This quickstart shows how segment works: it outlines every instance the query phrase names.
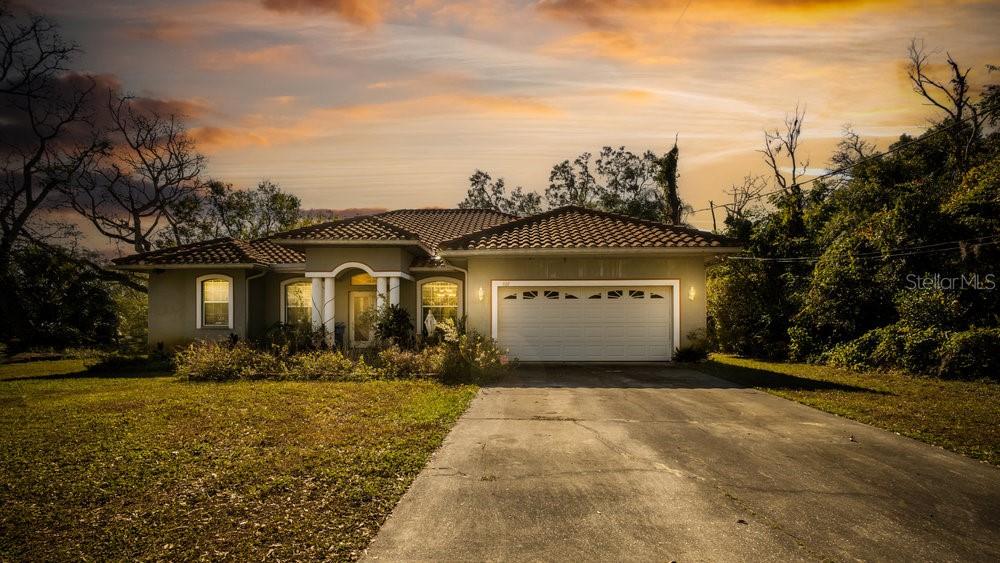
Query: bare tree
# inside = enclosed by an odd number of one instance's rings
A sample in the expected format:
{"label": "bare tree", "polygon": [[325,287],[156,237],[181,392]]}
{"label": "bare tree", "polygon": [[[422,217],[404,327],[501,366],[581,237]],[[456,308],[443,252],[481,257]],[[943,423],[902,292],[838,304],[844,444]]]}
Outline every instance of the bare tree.
{"label": "bare tree", "polygon": [[29,237],[35,240],[45,240],[63,229],[47,229],[45,224],[35,220],[38,211],[58,206],[58,192],[65,191],[100,158],[108,146],[95,128],[91,100],[96,85],[92,77],[70,73],[67,66],[78,52],[77,46],[62,39],[55,24],[43,17],[18,17],[0,3],[0,146],[0,271],[7,271],[15,245]]}
{"label": "bare tree", "polygon": [[727,221],[747,219],[759,206],[759,201],[768,186],[767,179],[761,176],[748,174],[744,178],[742,184],[734,184],[723,192],[731,197],[731,202],[726,204]]}
{"label": "bare tree", "polygon": [[853,168],[860,163],[878,154],[878,150],[874,144],[866,140],[855,130],[851,124],[844,124],[842,136],[830,160],[830,167],[839,173],[832,177],[831,186],[835,188],[845,185],[853,176]]}
{"label": "bare tree", "polygon": [[784,130],[776,129],[764,132],[764,147],[760,151],[772,174],[773,179],[779,191],[779,206],[786,211],[786,224],[791,235],[798,236],[804,233],[804,200],[800,183],[800,178],[805,175],[809,164],[808,160],[799,154],[801,136],[805,115],[805,108],[797,105],[793,114],[785,116]]}
{"label": "bare tree", "polygon": [[151,251],[158,233],[164,230],[171,232],[175,244],[182,244],[178,220],[171,212],[180,201],[200,188],[200,175],[204,166],[204,156],[198,153],[179,116],[159,114],[156,110],[140,108],[133,98],[112,93],[108,102],[113,147],[101,164],[82,177],[70,200],[74,209],[91,222],[100,233],[114,241],[128,245],[137,252]]}
{"label": "bare tree", "polygon": [[930,74],[927,50],[922,41],[914,39],[908,49],[909,57],[908,75],[914,91],[925,99],[927,104],[945,113],[944,126],[949,128],[949,137],[953,145],[952,153],[958,172],[964,172],[969,164],[969,156],[973,152],[975,143],[981,138],[982,128],[987,118],[972,98],[972,87],[968,79],[971,68],[963,69],[950,54],[946,54],[946,64],[950,75],[946,83],[934,78]]}

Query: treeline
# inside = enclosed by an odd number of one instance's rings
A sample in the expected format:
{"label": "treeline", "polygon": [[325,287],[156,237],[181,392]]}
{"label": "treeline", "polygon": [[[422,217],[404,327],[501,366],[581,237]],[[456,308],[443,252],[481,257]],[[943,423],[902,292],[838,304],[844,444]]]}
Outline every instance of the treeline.
{"label": "treeline", "polygon": [[[1000,87],[989,81],[997,67],[987,66],[979,77],[949,56],[940,66],[948,75],[934,76],[922,45],[914,41],[909,50],[909,76],[915,99],[939,111],[932,127],[918,137],[903,135],[884,152],[848,126],[822,177],[812,176],[801,143],[807,112],[797,107],[779,128],[764,132],[761,154],[768,174],[747,176],[727,191],[728,201],[715,209],[724,217],[720,231],[745,247],[742,255],[718,259],[709,269],[709,339],[717,350],[748,356],[827,363],[854,368],[882,368],[949,377],[1000,377],[1000,134]],[[503,181],[477,169],[462,207],[483,207],[523,215],[570,203],[679,225],[693,210],[678,197],[677,143],[664,155],[605,147],[595,162],[590,153],[554,165],[545,194],[506,187]],[[977,89],[972,78],[988,84]]]}
{"label": "treeline", "polygon": [[138,252],[221,236],[254,238],[301,222],[299,200],[267,180],[247,190],[204,177],[205,160],[183,123],[183,104],[127,95],[114,78],[75,71],[73,65],[80,47],[61,38],[57,24],[44,17],[14,11],[0,2],[0,216],[0,343],[7,347],[103,345],[144,339],[144,285],[138,277],[109,269],[104,255],[86,250],[78,225],[84,225],[122,252]]}
{"label": "treeline", "polygon": [[604,146],[595,161],[592,153],[586,152],[572,160],[565,160],[553,166],[544,195],[518,187],[508,191],[503,178],[493,179],[489,173],[478,169],[470,178],[470,187],[464,200],[457,205],[461,208],[493,209],[520,216],[538,213],[546,209],[569,205],[588,207],[650,220],[658,220],[673,224],[683,224],[684,216],[692,209],[679,198],[677,169],[679,149],[675,140],[673,147],[661,156],[650,150],[637,154],[620,147]]}
{"label": "treeline", "polygon": [[[763,153],[774,177],[751,179],[732,189],[725,232],[746,246],[744,255],[716,263],[710,270],[709,307],[714,340],[721,350],[751,356],[829,363],[852,368],[885,368],[948,377],[1000,377],[1000,136],[997,131],[1000,90],[995,83],[978,90],[971,85],[970,72],[949,56],[944,66],[950,74],[939,78],[928,73],[928,58],[916,42],[910,48],[909,77],[918,99],[940,111],[934,125],[919,137],[902,136],[883,153],[848,128],[829,167],[837,172],[817,180],[805,179],[798,141],[803,125],[804,111],[789,117],[783,130],[767,133]],[[987,78],[997,68],[986,67]]]}

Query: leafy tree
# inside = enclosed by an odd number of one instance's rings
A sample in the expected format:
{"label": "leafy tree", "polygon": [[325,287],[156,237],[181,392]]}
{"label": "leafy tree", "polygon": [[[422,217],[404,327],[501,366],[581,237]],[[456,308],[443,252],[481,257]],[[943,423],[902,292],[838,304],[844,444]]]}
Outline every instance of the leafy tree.
{"label": "leafy tree", "polygon": [[676,225],[682,224],[682,217],[684,210],[678,191],[678,166],[679,150],[676,140],[673,146],[661,159],[656,173],[656,180],[662,191],[663,209],[663,220],[668,223]]}
{"label": "leafy tree", "polygon": [[189,191],[171,207],[170,213],[174,226],[172,230],[162,232],[157,242],[160,247],[222,237],[250,240],[261,238],[276,232],[302,225],[302,217],[299,197],[282,191],[278,185],[268,180],[261,181],[255,188],[241,190],[217,180],[209,180],[201,189]]}
{"label": "leafy tree", "polygon": [[0,300],[0,316],[5,320],[0,325],[0,339],[15,348],[42,346],[58,347],[106,345],[116,341],[118,323],[112,287],[94,271],[81,269],[75,261],[66,259],[63,255],[32,245],[21,245],[14,254],[8,283],[4,284],[4,298]]}
{"label": "leafy tree", "polygon": [[676,142],[674,148],[661,158],[651,151],[637,154],[620,147],[605,146],[596,161],[592,164],[593,154],[583,153],[571,162],[566,160],[554,166],[550,174],[550,184],[544,195],[549,206],[575,205],[603,210],[644,219],[681,223],[683,215],[688,209],[679,198],[677,191],[677,162],[678,152]]}
{"label": "leafy tree", "polygon": [[592,154],[588,152],[580,155],[571,164],[568,159],[552,167],[549,178],[550,185],[545,192],[546,201],[549,207],[556,207],[570,205],[593,208],[599,206],[604,191],[591,171],[591,162]]}
{"label": "leafy tree", "polygon": [[477,170],[469,179],[470,186],[465,199],[457,205],[461,209],[490,209],[519,216],[525,216],[538,213],[542,210],[540,194],[528,191],[519,186],[507,193],[504,178],[499,178],[494,181],[490,174],[481,170]]}
{"label": "leafy tree", "polygon": [[[1000,134],[989,130],[997,86],[987,84],[978,98],[971,93],[969,73],[949,56],[947,81],[930,78],[923,51],[911,48],[911,79],[919,96],[941,111],[938,121],[920,137],[903,136],[883,154],[849,127],[831,160],[831,169],[848,168],[840,176],[815,183],[809,192],[791,189],[802,184],[792,170],[805,170],[803,159],[791,156],[798,147],[803,111],[787,118],[785,130],[765,135],[765,159],[771,166],[777,190],[772,209],[759,208],[746,213],[744,204],[767,193],[749,181],[733,190],[734,202],[726,222],[729,232],[745,242],[746,255],[711,267],[709,309],[716,340],[723,349],[749,355],[772,356],[786,349],[792,357],[854,367],[882,367],[953,376],[958,362],[989,364],[998,353],[988,348],[1000,322],[1000,304],[994,292],[975,287],[975,281],[990,284],[983,275],[997,272],[1000,260]],[[946,286],[925,287],[915,280],[945,279]]]}

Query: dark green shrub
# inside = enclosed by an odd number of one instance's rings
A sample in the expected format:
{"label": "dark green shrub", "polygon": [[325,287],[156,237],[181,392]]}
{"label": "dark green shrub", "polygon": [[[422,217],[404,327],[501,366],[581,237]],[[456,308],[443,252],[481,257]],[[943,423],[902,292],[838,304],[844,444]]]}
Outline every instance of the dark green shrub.
{"label": "dark green shrub", "polygon": [[1000,328],[976,328],[952,334],[944,343],[940,351],[941,361],[937,373],[942,377],[968,379],[990,378],[996,380],[1000,380]]}
{"label": "dark green shrub", "polygon": [[390,305],[377,312],[373,321],[374,332],[377,340],[388,346],[395,346],[408,349],[413,347],[415,342],[414,328],[408,311],[398,305]]}
{"label": "dark green shrub", "polygon": [[261,343],[266,349],[284,351],[284,353],[293,354],[306,351],[328,349],[327,341],[328,333],[323,329],[314,329],[310,323],[276,323],[267,329]]}
{"label": "dark green shrub", "polygon": [[696,329],[687,334],[688,344],[676,348],[673,355],[673,362],[692,363],[706,360],[711,350],[711,344],[706,334],[706,331],[702,329]]}
{"label": "dark green shrub", "polygon": [[936,327],[940,329],[960,328],[965,311],[959,301],[957,294],[938,289],[934,290],[924,289],[908,289],[898,292],[894,297],[894,302],[899,318],[899,323],[912,328],[925,328]]}
{"label": "dark green shrub", "polygon": [[770,272],[768,265],[747,261],[727,261],[709,268],[706,291],[708,311],[711,322],[713,340],[720,350],[740,355],[779,359],[787,356],[787,319],[790,314],[786,296],[787,288],[782,279]]}
{"label": "dark green shrub", "polygon": [[835,366],[858,370],[876,368],[904,370],[916,374],[933,374],[939,364],[939,350],[947,334],[935,328],[914,328],[898,323],[869,331],[857,339],[836,346],[823,357],[824,361]]}

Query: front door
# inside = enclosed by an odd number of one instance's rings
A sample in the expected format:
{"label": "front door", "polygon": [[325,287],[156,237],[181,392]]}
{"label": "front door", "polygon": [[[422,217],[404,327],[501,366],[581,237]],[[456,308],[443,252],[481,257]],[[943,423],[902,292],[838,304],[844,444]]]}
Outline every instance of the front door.
{"label": "front door", "polygon": [[372,312],[375,306],[376,295],[375,291],[352,291],[349,295],[350,308],[349,315],[349,341],[352,346],[367,346],[372,340]]}

